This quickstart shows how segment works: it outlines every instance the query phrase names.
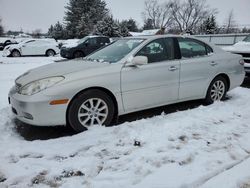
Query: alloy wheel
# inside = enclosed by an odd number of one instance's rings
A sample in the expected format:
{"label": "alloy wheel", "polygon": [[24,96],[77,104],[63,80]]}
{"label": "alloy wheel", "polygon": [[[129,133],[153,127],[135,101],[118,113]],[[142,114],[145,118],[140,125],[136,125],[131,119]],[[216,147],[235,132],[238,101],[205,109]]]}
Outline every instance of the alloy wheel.
{"label": "alloy wheel", "polygon": [[80,107],[78,111],[78,119],[79,121],[82,125],[83,126],[87,128],[95,124],[102,125],[103,125],[108,116],[108,106],[105,101],[99,98],[91,98],[87,100],[86,100]]}
{"label": "alloy wheel", "polygon": [[222,99],[225,93],[226,89],[224,82],[220,80],[217,80],[212,86],[210,94],[211,95],[211,99],[214,101],[217,101]]}

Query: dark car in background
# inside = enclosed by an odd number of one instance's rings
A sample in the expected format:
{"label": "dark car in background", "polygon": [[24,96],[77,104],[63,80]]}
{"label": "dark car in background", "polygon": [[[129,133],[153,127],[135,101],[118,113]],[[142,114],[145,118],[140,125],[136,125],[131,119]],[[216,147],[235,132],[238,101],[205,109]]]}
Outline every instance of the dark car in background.
{"label": "dark car in background", "polygon": [[0,40],[0,51],[1,51],[7,46],[13,44],[19,44],[14,40],[10,39],[6,38],[7,39],[3,38],[1,39]]}
{"label": "dark car in background", "polygon": [[83,38],[76,43],[62,46],[60,52],[61,56],[68,59],[72,59],[82,57],[84,57],[88,55],[102,47],[110,43],[110,39],[108,37],[102,36],[88,36]]}

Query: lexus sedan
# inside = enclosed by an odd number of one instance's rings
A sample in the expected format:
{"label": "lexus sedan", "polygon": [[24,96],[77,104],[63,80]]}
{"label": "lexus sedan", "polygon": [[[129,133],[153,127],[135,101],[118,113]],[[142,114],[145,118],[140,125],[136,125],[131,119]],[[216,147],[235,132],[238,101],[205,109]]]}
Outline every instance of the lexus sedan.
{"label": "lexus sedan", "polygon": [[245,75],[244,68],[244,62],[240,55],[232,54],[214,46],[193,38],[189,37],[170,35],[159,35],[153,36],[132,37],[120,39],[104,48],[101,49],[83,59],[79,59],[46,65],[29,71],[18,77],[15,82],[15,86],[9,91],[9,101],[12,107],[12,110],[18,119],[26,123],[37,126],[46,126],[69,125],[75,130],[79,132],[83,131],[94,125],[111,125],[116,118],[121,115],[137,111],[184,101],[198,99],[203,99],[210,104],[216,101],[225,99],[226,92],[240,85],[243,81]]}
{"label": "lexus sedan", "polygon": [[9,45],[5,47],[3,52],[3,56],[10,57],[30,56],[43,55],[49,56],[53,56],[59,53],[59,50],[58,45],[55,40],[49,39],[30,39],[23,41],[18,44],[15,44]]}

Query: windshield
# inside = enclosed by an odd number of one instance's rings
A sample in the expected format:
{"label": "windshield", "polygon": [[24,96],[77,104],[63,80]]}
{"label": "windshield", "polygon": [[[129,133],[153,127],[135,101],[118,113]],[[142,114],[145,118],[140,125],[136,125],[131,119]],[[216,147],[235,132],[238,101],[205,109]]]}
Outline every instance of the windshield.
{"label": "windshield", "polygon": [[80,44],[85,42],[89,37],[85,37],[81,39],[76,43]]}
{"label": "windshield", "polygon": [[141,44],[144,40],[145,39],[122,39],[118,40],[106,47],[86,57],[85,59],[92,61],[105,62],[114,63],[119,61],[128,54],[134,49]]}
{"label": "windshield", "polygon": [[249,42],[250,42],[250,35],[249,35],[242,41]]}

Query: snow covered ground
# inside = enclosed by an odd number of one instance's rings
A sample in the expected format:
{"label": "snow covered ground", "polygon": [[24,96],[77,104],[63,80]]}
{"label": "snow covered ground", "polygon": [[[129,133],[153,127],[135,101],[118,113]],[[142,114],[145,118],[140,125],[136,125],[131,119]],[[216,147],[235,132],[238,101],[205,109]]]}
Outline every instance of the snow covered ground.
{"label": "snow covered ground", "polygon": [[[124,123],[118,126],[108,128],[96,126],[81,134],[42,141],[43,140],[27,141],[17,132],[11,111],[8,105],[7,98],[8,91],[13,84],[16,77],[29,69],[52,62],[61,58],[60,57],[50,58],[44,57],[10,58],[2,58],[0,53],[0,83],[1,87],[0,98],[0,187],[14,187],[18,188],[33,187],[57,187],[74,188],[78,187],[95,188],[104,188],[108,187],[115,188],[176,188],[202,187],[211,188],[218,187],[223,188],[250,187],[250,118],[249,114],[250,108],[250,90],[245,88],[237,88],[229,93],[230,99],[224,102],[218,102],[209,106],[200,106],[194,109],[161,115],[128,123]],[[140,146],[134,145],[135,141],[140,141]]]}

